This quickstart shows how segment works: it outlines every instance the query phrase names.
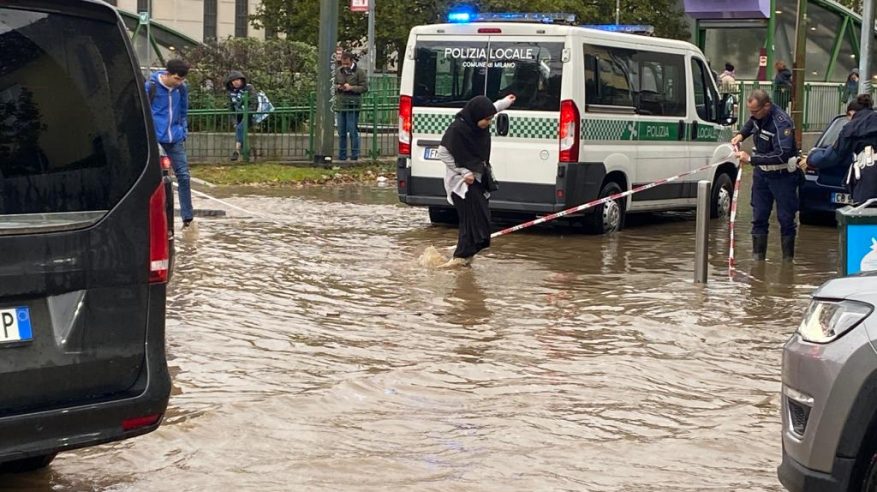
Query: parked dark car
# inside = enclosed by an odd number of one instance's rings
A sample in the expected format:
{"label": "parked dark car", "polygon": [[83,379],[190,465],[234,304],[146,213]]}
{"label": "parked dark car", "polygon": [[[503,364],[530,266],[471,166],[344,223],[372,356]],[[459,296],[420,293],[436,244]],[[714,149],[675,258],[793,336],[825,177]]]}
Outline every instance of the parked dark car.
{"label": "parked dark car", "polygon": [[781,482],[790,492],[827,491],[877,492],[877,349],[877,322],[874,311],[877,300],[877,272],[829,280],[813,293],[812,301],[797,331],[784,346],[782,376],[782,432],[783,454],[778,473]]}
{"label": "parked dark car", "polygon": [[58,452],[123,439],[153,431],[159,426],[169,401],[170,382],[165,355],[165,302],[171,255],[167,195],[142,79],[124,27],[115,9],[98,0],[0,0],[0,253],[0,470],[13,472],[47,466]]}
{"label": "parked dark car", "polygon": [[[799,217],[801,222],[805,224],[812,224],[830,222],[833,218],[836,209],[851,203],[851,198],[845,182],[849,166],[835,166],[821,170],[809,169],[805,172],[805,181],[799,191],[800,203]],[[817,141],[815,147],[831,147],[837,140],[841,130],[849,120],[845,115],[839,115],[833,119]]]}

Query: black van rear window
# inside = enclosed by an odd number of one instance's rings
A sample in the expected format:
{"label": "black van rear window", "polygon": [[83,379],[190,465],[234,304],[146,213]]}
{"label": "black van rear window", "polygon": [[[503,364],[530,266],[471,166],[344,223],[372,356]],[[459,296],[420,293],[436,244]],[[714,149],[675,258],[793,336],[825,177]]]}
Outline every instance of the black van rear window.
{"label": "black van rear window", "polygon": [[485,95],[494,101],[509,94],[514,94],[518,97],[512,110],[559,111],[563,61],[562,63],[563,42],[532,42],[503,40],[479,41],[423,41],[417,43],[414,80],[413,104],[417,106],[462,108],[468,100],[477,95]]}
{"label": "black van rear window", "polygon": [[146,126],[138,97],[139,84],[119,27],[115,24],[73,16],[0,7],[0,215],[41,214],[105,211],[117,204],[143,172],[148,154]]}

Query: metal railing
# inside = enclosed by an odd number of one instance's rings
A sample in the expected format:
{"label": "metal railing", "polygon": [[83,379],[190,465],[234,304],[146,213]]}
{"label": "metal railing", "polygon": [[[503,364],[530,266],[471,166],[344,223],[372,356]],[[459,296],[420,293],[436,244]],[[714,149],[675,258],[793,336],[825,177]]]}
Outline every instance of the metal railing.
{"label": "metal railing", "polygon": [[[301,99],[290,98],[286,105],[275,108],[261,123],[253,124],[253,117],[263,113],[249,111],[245,102],[243,112],[238,113],[219,105],[220,99],[193,102],[207,102],[206,107],[189,111],[189,157],[196,161],[219,161],[228,159],[235,148],[235,123],[243,120],[244,126],[241,159],[246,162],[251,160],[310,161],[314,155],[314,127],[316,107],[315,93]],[[398,110],[399,93],[394,81],[387,80],[362,96],[358,127],[361,145],[360,157],[369,159],[392,158],[397,152]],[[844,113],[846,108],[844,85],[840,83],[814,83],[805,84],[804,132],[821,132],[826,128],[834,116]],[[788,94],[773,94],[771,82],[738,81],[734,90],[740,101],[737,129],[750,117],[744,99],[753,89],[762,88],[778,98],[780,105],[788,107]],[[336,135],[335,150],[337,155],[339,141]]]}
{"label": "metal railing", "polygon": [[[190,109],[188,117],[189,135],[187,146],[189,157],[194,161],[227,161],[236,148],[236,126],[242,123],[240,160],[247,162],[252,160],[309,161],[314,157],[314,127],[316,107],[316,96],[312,93],[294,105],[278,107],[269,112],[250,111],[248,101],[248,94],[245,93],[241,111],[234,111],[229,108]],[[382,158],[395,156],[397,151],[398,104],[398,89],[368,91],[362,98],[357,128],[361,144],[360,157],[374,160]],[[335,152],[337,157],[339,147],[336,135]],[[339,110],[337,114],[355,110]]]}

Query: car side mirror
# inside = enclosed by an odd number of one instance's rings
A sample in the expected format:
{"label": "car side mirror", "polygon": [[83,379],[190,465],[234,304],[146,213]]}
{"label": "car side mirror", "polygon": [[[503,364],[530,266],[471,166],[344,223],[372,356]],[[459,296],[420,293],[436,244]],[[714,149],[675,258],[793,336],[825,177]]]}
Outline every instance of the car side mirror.
{"label": "car side mirror", "polygon": [[738,105],[736,96],[733,94],[725,94],[720,102],[718,123],[725,126],[730,126],[736,123],[738,118],[737,113]]}

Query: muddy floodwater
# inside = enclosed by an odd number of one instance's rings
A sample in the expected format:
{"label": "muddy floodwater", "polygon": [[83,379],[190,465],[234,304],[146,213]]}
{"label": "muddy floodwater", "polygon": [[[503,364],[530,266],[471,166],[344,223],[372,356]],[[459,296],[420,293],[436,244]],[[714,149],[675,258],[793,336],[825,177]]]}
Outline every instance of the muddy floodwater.
{"label": "muddy floodwater", "polygon": [[[802,227],[795,266],[782,265],[775,219],[766,264],[754,267],[750,259],[748,191],[742,192],[738,227],[740,276],[729,280],[727,267],[728,223],[711,222],[710,279],[706,286],[693,283],[695,221],[691,213],[653,215],[631,220],[625,231],[609,236],[588,236],[566,227],[546,227],[502,237],[469,268],[456,271],[425,270],[415,261],[427,246],[453,246],[457,230],[429,225],[425,209],[400,205],[392,188],[358,185],[301,191],[200,188],[245,209],[279,218],[270,220],[230,209],[226,218],[200,219],[198,240],[180,241],[168,302],[167,347],[174,388],[164,425],[157,432],[128,441],[61,454],[47,471],[0,478],[4,488],[15,490],[210,491],[239,490],[612,491],[781,490],[774,471],[781,457],[779,402],[781,346],[797,326],[812,290],[835,274],[837,235],[832,227]],[[224,208],[196,196],[196,208]]]}

